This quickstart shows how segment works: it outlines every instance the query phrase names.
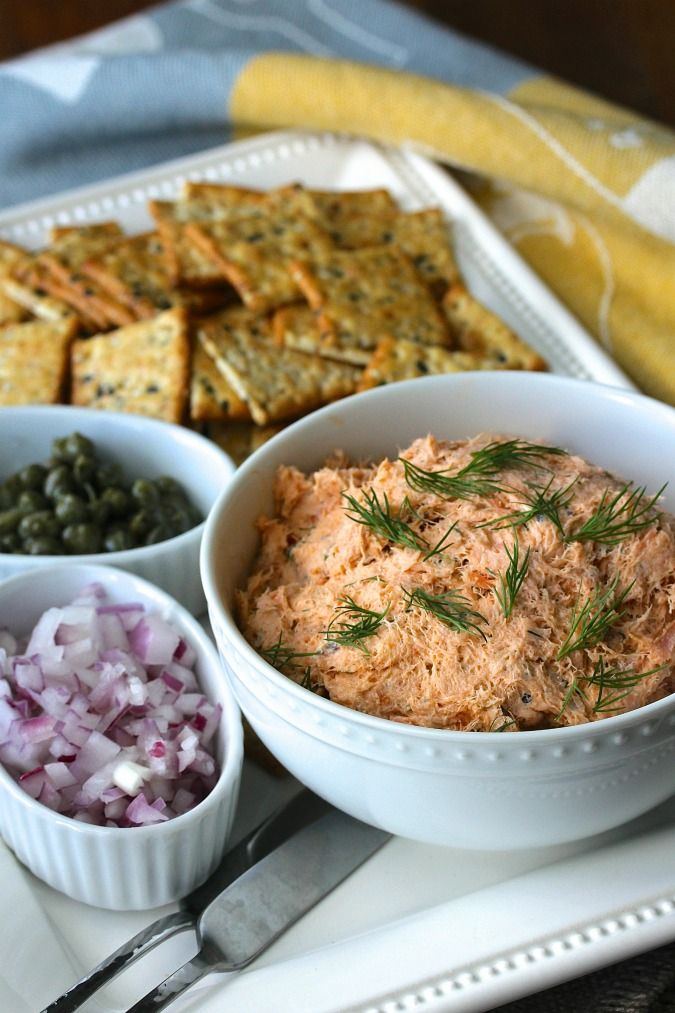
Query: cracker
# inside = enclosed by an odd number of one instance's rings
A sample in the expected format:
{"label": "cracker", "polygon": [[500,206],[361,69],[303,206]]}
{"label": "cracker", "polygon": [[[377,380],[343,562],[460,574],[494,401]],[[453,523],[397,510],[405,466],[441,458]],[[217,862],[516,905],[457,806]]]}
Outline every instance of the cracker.
{"label": "cracker", "polygon": [[272,317],[272,332],[275,343],[280,347],[285,347],[313,355],[322,354],[322,337],[317,318],[317,312],[313,310],[305,303],[296,303],[276,310]]}
{"label": "cracker", "polygon": [[156,233],[145,233],[126,238],[105,249],[98,257],[87,260],[82,270],[117,300],[130,308],[137,319],[152,319],[159,312],[170,309],[173,305],[180,304],[180,296],[175,292],[164,259],[164,246]]}
{"label": "cracker", "polygon": [[189,362],[190,352],[185,311],[181,309],[172,309],[147,321],[141,321],[108,333],[74,342],[72,357],[72,400],[74,404],[152,416],[174,422],[181,422],[189,383]]}
{"label": "cracker", "polygon": [[31,257],[28,251],[16,245],[4,240],[0,240],[0,277],[8,276],[12,273],[24,262]]}
{"label": "cracker", "polygon": [[272,341],[268,323],[245,308],[233,308],[213,318],[199,329],[198,337],[223,374],[248,405],[255,423],[264,425],[294,417],[353,392],[360,372],[349,366],[276,346]]}
{"label": "cracker", "polygon": [[191,370],[190,393],[190,417],[193,421],[230,420],[251,420],[251,414],[246,404],[237,394],[230,383],[226,380],[211,357],[198,340],[193,350]]}
{"label": "cracker", "polygon": [[94,333],[108,326],[106,319],[98,315],[94,318],[87,310],[93,310],[85,297],[81,297],[69,287],[61,283],[50,274],[45,265],[36,260],[20,271],[20,284],[35,293],[36,298],[51,298],[68,306],[73,313],[80,319],[83,329],[89,333]]}
{"label": "cracker", "polygon": [[245,305],[254,312],[260,313],[297,300],[299,293],[289,267],[292,260],[329,250],[330,241],[324,231],[309,218],[300,214],[292,215],[271,210],[261,218],[249,216],[186,226],[186,232],[219,267],[223,275],[236,289]]}
{"label": "cracker", "polygon": [[[42,273],[41,287],[57,298],[63,298],[84,318],[89,319],[98,329],[129,324],[135,318],[129,309],[121,305],[91,279],[82,273],[83,266],[87,260],[98,255],[123,234],[121,228],[115,222],[106,222],[93,225],[52,229],[50,247],[40,253],[36,259],[38,269],[46,268]],[[14,273],[21,280],[28,280],[26,276]]]}
{"label": "cracker", "polygon": [[[11,298],[11,296],[0,287],[0,327],[1,326],[20,322],[25,319],[28,314],[26,309],[16,301]],[[4,280],[0,278],[0,285],[1,287]]]}
{"label": "cracker", "polygon": [[0,405],[47,404],[58,403],[62,394],[67,369],[69,348],[77,327],[75,318],[56,321],[33,321],[6,326],[0,330]]}
{"label": "cracker", "polygon": [[339,228],[340,223],[346,219],[365,216],[374,216],[396,211],[397,205],[390,192],[385,189],[377,189],[353,191],[319,191],[310,189],[308,192],[315,205],[322,224],[328,227]]}
{"label": "cracker", "polygon": [[403,253],[384,247],[373,247],[361,250],[330,252],[321,257],[294,263],[292,268],[295,279],[312,308],[319,310],[318,321],[324,337],[325,354],[339,354],[350,361],[365,364],[379,341],[386,336],[428,344],[450,344],[447,326],[426,285],[421,281],[409,259]]}
{"label": "cracker", "polygon": [[399,341],[387,336],[379,343],[367,365],[358,386],[359,392],[376,386],[425,376],[484,369],[498,369],[494,361],[461,351],[454,351],[438,346],[422,346],[417,342]]}
{"label": "cracker", "polygon": [[511,331],[501,319],[476,300],[461,283],[455,283],[448,291],[443,300],[443,309],[458,346],[463,350],[493,359],[503,368],[521,370],[543,370],[547,368],[544,359]]}
{"label": "cracker", "polygon": [[407,255],[422,278],[429,286],[436,299],[440,299],[451,284],[459,280],[459,273],[450,244],[447,224],[440,210],[432,208],[409,214],[397,212],[375,215],[362,214],[343,218],[335,228],[331,229],[331,236],[337,247],[345,249],[355,249],[379,245],[397,248]]}
{"label": "cracker", "polygon": [[13,301],[24,313],[28,311],[34,316],[40,319],[55,321],[75,316],[73,308],[64,301],[45,294],[12,278],[0,278],[0,295]]}

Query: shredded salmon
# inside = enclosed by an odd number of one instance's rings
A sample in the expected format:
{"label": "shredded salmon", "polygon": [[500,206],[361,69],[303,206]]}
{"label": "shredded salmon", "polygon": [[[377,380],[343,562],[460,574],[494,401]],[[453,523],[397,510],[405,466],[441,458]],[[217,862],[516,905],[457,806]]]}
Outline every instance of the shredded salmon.
{"label": "shredded salmon", "polygon": [[[258,521],[262,545],[245,589],[238,593],[238,622],[251,645],[274,660],[274,644],[304,657],[287,657],[281,668],[288,676],[350,708],[394,721],[430,727],[477,731],[534,729],[593,721],[649,703],[673,692],[675,635],[675,517],[654,510],[650,525],[613,545],[573,540],[573,536],[598,507],[603,495],[619,493],[625,482],[575,455],[544,455],[534,468],[510,468],[500,473],[498,491],[465,499],[448,499],[409,488],[400,459],[353,466],[338,452],[322,469],[306,476],[293,467],[281,467],[275,481],[276,516]],[[455,524],[442,551],[427,558],[424,549],[398,546],[352,518],[345,494],[361,502],[368,491],[406,518],[425,546],[433,546]],[[577,608],[594,594],[613,586],[625,593],[618,616],[598,641],[559,657]],[[470,440],[447,442],[429,436],[415,441],[401,456],[426,470],[455,474],[489,443],[511,438],[483,433]],[[569,502],[559,510],[560,528],[543,513],[516,527],[480,527],[496,518],[523,510],[523,498],[534,482],[543,487],[550,479],[549,493],[570,487]],[[438,596],[455,591],[480,618],[480,631],[452,629],[432,613],[409,603],[413,588]],[[373,635],[352,646],[337,643],[326,634],[336,628],[336,609],[347,596],[363,608],[386,614]],[[599,687],[591,678],[601,660],[606,670],[648,673],[608,709],[598,704]],[[528,567],[508,617],[496,595],[516,537],[521,561],[529,550]]]}

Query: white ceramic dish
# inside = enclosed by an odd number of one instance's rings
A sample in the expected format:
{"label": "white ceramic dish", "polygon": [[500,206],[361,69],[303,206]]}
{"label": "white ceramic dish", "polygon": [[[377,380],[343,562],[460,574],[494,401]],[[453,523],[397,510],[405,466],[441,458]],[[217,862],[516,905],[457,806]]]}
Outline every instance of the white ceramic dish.
{"label": "white ceramic dish", "polygon": [[97,581],[103,584],[113,602],[138,601],[167,618],[193,646],[199,658],[194,670],[207,697],[223,706],[223,715],[217,735],[216,752],[221,772],[215,788],[197,807],[174,819],[150,827],[114,828],[88,825],[56,813],[30,797],[0,765],[0,833],[19,859],[39,878],[71,897],[92,905],[118,910],[145,909],[180,898],[204,880],[213,871],[224,851],[236,810],[243,755],[242,733],[238,709],[224,680],[212,642],[194,617],[163,591],[139,577],[107,566],[68,563],[14,576],[0,583],[0,625],[18,634],[27,634],[46,608],[68,604],[83,586]]}
{"label": "white ceramic dish", "polygon": [[[234,472],[232,460],[212,442],[185,428],[139,416],[64,406],[28,406],[0,409],[0,478],[10,475],[29,463],[44,462],[50,455],[52,440],[77,431],[93,440],[101,459],[119,464],[127,478],[152,478],[167,474],[178,480],[204,517]],[[187,532],[157,544],[119,552],[68,556],[26,556],[0,553],[0,578],[23,572],[35,572],[67,558],[69,563],[111,565],[133,572],[161,587],[194,614],[203,612],[205,604],[198,568],[199,548],[204,528],[203,522]]]}
{"label": "white ceramic dish", "polygon": [[482,431],[507,434],[568,449],[651,490],[661,488],[675,454],[675,410],[636,394],[551,376],[525,373],[469,373],[411,381],[380,388],[339,402],[286,429],[244,463],[211,511],[202,544],[201,570],[214,632],[239,705],[263,741],[296,777],[341,808],[390,832],[430,843],[479,848],[541,847],[595,834],[639,815],[675,792],[675,695],[633,712],[585,725],[507,735],[492,733],[473,734],[407,726],[358,713],[307,691],[275,670],[251,648],[238,629],[231,610],[235,588],[243,586],[258,544],[256,517],[273,512],[272,479],[280,464],[294,464],[305,472],[315,469],[337,448],[354,460],[393,458],[416,438],[430,433],[445,439],[468,437]]}
{"label": "white ceramic dish", "polygon": [[[490,854],[447,850],[398,838],[289,932],[247,974],[223,986],[216,975],[175,1007],[217,1013],[226,1004],[234,1013],[268,1009],[271,993],[279,1013],[297,1009],[298,995],[314,1013],[389,1012],[397,1006],[430,1012],[480,1010],[675,939],[675,880],[671,859],[675,841],[675,806],[660,809],[661,824],[651,823],[654,812],[603,837],[553,849]],[[83,223],[115,217],[132,233],[152,226],[145,208],[148,199],[173,199],[187,177],[265,188],[296,180],[324,189],[387,186],[410,211],[436,203],[453,221],[458,259],[471,290],[548,358],[552,372],[629,388],[629,380],[508,244],[450,175],[423,157],[344,136],[283,131],[230,144],[137,173],[14,208],[0,214],[0,235],[33,249],[46,241],[50,226]],[[35,879],[9,856],[0,869],[4,896],[17,899],[15,918],[0,923],[0,985],[9,984],[3,1008],[29,1013],[43,1005],[155,917],[152,913],[109,912],[80,904]],[[127,1007],[195,949],[188,933],[130,970],[100,994],[102,1009],[110,1013]],[[246,764],[237,827],[249,826],[292,788],[288,780],[266,777]],[[523,912],[523,898],[533,899]]]}

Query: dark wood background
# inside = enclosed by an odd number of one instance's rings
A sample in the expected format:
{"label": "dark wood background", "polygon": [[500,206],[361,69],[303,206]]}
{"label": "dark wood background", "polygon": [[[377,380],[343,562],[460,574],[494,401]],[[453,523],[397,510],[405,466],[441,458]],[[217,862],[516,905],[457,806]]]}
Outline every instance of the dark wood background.
{"label": "dark wood background", "polygon": [[[675,126],[675,0],[407,0],[409,5],[462,32],[511,53],[547,71],[670,126]],[[0,0],[0,60],[34,48],[71,37],[151,6],[141,0]]]}

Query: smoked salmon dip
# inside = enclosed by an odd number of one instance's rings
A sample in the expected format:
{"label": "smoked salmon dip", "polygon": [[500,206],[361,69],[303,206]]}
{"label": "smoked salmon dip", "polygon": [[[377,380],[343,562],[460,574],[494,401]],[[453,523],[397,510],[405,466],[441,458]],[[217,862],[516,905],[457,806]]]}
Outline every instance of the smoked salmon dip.
{"label": "smoked salmon dip", "polygon": [[249,643],[284,675],[337,703],[380,718],[427,727],[472,731],[512,731],[576,725],[632,710],[670,694],[675,687],[675,518],[659,509],[660,490],[645,490],[561,449],[530,443],[512,436],[482,434],[468,440],[448,442],[429,435],[416,441],[396,459],[352,464],[339,451],[309,476],[290,466],[280,467],[275,481],[275,516],[258,520],[262,544],[245,588],[237,593],[237,620]]}

